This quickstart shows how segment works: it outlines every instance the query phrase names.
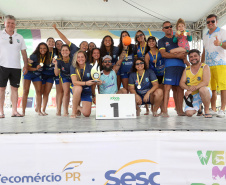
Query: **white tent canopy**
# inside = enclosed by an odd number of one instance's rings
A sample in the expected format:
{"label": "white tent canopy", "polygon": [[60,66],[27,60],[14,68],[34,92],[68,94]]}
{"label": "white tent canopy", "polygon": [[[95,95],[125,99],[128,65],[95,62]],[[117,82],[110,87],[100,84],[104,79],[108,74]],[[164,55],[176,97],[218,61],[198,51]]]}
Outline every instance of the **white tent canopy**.
{"label": "white tent canopy", "polygon": [[[102,21],[106,22],[110,22],[149,23],[162,23],[163,21],[168,20],[174,23],[176,22],[178,18],[182,18],[188,23],[192,23],[196,22],[211,12],[211,10],[222,2],[222,0],[173,0],[162,0],[158,1],[154,0],[108,0],[108,2],[104,2],[103,0],[53,0],[29,0],[31,1],[23,0],[0,0],[0,11],[2,15],[13,14],[18,20],[31,21],[62,21],[94,22],[98,22]],[[34,25],[30,22],[27,28]]]}

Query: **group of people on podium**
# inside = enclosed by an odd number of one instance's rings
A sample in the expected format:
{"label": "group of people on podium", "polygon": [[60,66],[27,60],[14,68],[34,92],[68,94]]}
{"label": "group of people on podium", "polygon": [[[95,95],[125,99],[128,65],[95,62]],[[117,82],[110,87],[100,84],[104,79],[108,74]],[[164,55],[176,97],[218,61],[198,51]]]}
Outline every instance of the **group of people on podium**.
{"label": "group of people on podium", "polygon": [[[166,35],[157,41],[156,37],[151,36],[146,39],[144,32],[139,29],[135,35],[135,44],[128,44],[124,42],[124,37],[130,37],[129,32],[125,31],[121,32],[120,38],[118,47],[114,46],[114,41],[110,35],[106,35],[102,40],[100,48],[96,47],[95,43],[84,41],[80,43],[79,47],[70,41],[54,24],[53,27],[61,39],[59,40],[49,37],[46,42],[39,43],[34,52],[27,58],[25,41],[22,36],[15,31],[16,23],[15,17],[11,15],[6,15],[4,23],[5,29],[0,32],[0,118],[5,118],[4,110],[5,92],[8,80],[10,81],[11,90],[12,112],[12,117],[21,117],[25,116],[28,96],[31,82],[33,83],[36,94],[36,106],[35,110],[39,116],[44,116],[48,115],[46,109],[49,95],[54,83],[56,86],[56,104],[57,106],[56,115],[61,116],[61,108],[63,104],[63,116],[69,116],[68,110],[71,92],[73,98],[71,119],[81,115],[86,117],[90,116],[91,112],[92,103],[96,103],[96,94],[95,90],[98,86],[98,93],[103,94],[135,94],[137,116],[139,116],[141,111],[140,106],[145,104],[146,110],[145,116],[151,111],[153,116],[169,117],[167,108],[168,106],[170,90],[172,89],[175,103],[175,110],[179,116],[192,116],[197,113],[197,116],[204,115],[205,118],[212,118],[213,114],[221,118],[225,116],[226,93],[226,50],[226,31],[221,28],[217,27],[217,15],[211,14],[206,19],[208,32],[204,34],[203,39],[204,48],[202,54],[196,49],[190,49],[189,42],[193,40],[190,32],[186,30],[186,25],[184,19],[178,19],[176,26],[176,32],[173,36],[172,26],[171,22],[165,21],[162,25],[162,30]],[[22,115],[17,111],[18,91],[22,72],[23,78]],[[92,80],[91,71],[96,62],[102,71],[99,80]],[[216,106],[217,91],[221,91],[221,108],[217,113]],[[20,52],[25,65],[21,71]],[[185,100],[186,105],[183,111],[183,99]],[[151,103],[151,110],[148,110]],[[204,114],[202,109],[204,104]],[[211,110],[209,108],[211,101]]]}

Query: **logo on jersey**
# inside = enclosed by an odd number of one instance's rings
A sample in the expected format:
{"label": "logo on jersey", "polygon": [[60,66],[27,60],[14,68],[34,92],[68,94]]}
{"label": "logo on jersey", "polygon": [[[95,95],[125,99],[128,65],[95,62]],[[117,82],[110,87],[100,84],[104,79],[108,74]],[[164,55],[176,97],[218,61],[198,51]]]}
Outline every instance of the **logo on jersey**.
{"label": "logo on jersey", "polygon": [[17,39],[17,42],[20,43],[20,41],[21,40]]}
{"label": "logo on jersey", "polygon": [[166,46],[170,46],[169,42],[166,42],[165,44]]}
{"label": "logo on jersey", "polygon": [[147,81],[145,82],[149,82],[148,76],[145,80]]}
{"label": "logo on jersey", "polygon": [[65,70],[63,66],[62,68],[63,72]]}
{"label": "logo on jersey", "polygon": [[87,77],[90,77],[90,73],[87,73]]}
{"label": "logo on jersey", "polygon": [[114,80],[114,76],[112,76],[112,80]]}
{"label": "logo on jersey", "polygon": [[187,77],[187,83],[190,83],[190,79],[191,78]]}
{"label": "logo on jersey", "polygon": [[197,80],[200,81],[201,79],[201,77],[197,77]]}

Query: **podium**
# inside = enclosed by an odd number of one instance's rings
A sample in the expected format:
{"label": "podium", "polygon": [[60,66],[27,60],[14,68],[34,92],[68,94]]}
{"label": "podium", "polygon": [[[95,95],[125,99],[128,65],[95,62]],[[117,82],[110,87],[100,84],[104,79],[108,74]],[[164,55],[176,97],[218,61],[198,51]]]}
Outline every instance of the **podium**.
{"label": "podium", "polygon": [[96,119],[125,119],[136,118],[136,112],[135,95],[133,94],[97,94],[96,99]]}

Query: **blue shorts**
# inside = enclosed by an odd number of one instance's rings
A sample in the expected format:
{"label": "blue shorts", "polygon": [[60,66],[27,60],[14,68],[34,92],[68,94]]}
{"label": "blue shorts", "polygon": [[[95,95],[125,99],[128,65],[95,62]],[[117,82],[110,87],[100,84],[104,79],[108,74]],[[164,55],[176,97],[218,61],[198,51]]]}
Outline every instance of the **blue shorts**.
{"label": "blue shorts", "polygon": [[[191,107],[186,104],[185,105],[184,111],[190,110],[194,110],[198,111],[202,103],[202,100],[199,93],[195,94],[193,96],[193,104],[192,102],[193,107]],[[208,89],[211,96],[212,98],[212,92],[209,87]]]}
{"label": "blue shorts", "polygon": [[42,77],[41,73],[39,74],[38,75],[30,71],[28,71],[28,72],[25,76],[24,74],[24,79],[29,80],[33,81],[31,82],[42,81]]}
{"label": "blue shorts", "polygon": [[42,77],[42,84],[46,84],[48,81],[48,83],[52,83],[53,85],[54,80],[54,76],[51,75],[47,75],[43,74]]}
{"label": "blue shorts", "polygon": [[92,92],[87,92],[83,90],[81,96],[81,101],[85,101],[92,102]]}
{"label": "blue shorts", "polygon": [[147,104],[151,104],[150,99],[150,97],[148,102],[144,102],[143,99],[145,95],[143,95],[137,94],[141,97],[142,101],[142,104],[141,105]]}
{"label": "blue shorts", "polygon": [[131,73],[127,72],[123,72],[125,73],[120,73],[120,77],[123,79],[124,78],[129,78],[129,74]]}
{"label": "blue shorts", "polygon": [[71,78],[69,77],[61,77],[62,84],[63,83],[68,83],[66,82],[72,83]]}
{"label": "blue shorts", "polygon": [[[92,92],[88,91],[87,92],[84,88],[81,94],[81,101],[85,101],[92,102]],[[73,84],[71,84],[70,87],[70,91],[73,96]]]}
{"label": "blue shorts", "polygon": [[59,85],[59,76],[55,76],[54,79],[56,85]]}
{"label": "blue shorts", "polygon": [[172,66],[170,67],[166,67],[165,70],[164,79],[162,80],[164,80],[163,84],[177,86],[179,86],[180,80],[182,75],[185,68],[180,66]]}

